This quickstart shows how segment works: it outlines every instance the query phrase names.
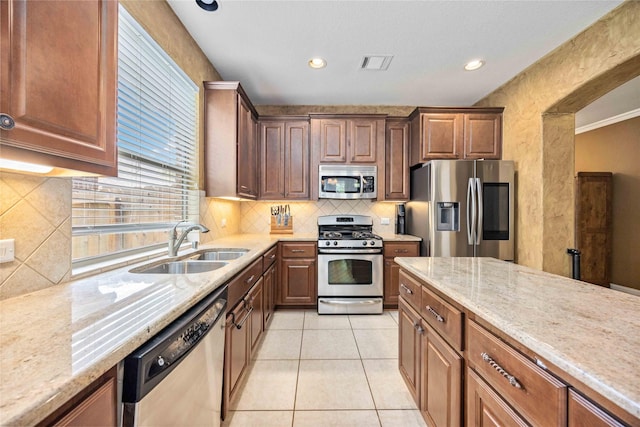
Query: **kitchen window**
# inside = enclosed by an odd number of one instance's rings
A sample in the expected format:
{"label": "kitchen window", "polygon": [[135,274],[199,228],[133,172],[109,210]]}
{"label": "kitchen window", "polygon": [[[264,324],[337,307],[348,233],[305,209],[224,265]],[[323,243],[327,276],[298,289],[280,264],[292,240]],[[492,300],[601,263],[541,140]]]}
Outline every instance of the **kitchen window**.
{"label": "kitchen window", "polygon": [[197,128],[198,88],[190,79],[121,5],[119,9],[118,62],[118,108],[117,119],[118,177],[73,178],[72,235],[72,258],[74,273],[94,269],[124,258],[166,249],[169,228],[182,218],[198,223],[197,160],[196,132]]}

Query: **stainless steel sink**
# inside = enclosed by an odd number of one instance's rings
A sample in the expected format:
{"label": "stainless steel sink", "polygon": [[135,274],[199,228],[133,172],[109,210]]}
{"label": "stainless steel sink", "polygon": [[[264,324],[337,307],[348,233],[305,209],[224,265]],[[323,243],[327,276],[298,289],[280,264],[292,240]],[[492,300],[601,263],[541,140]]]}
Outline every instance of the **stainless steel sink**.
{"label": "stainless steel sink", "polygon": [[250,249],[240,248],[217,248],[213,249],[209,249],[202,253],[195,259],[199,260],[214,261],[227,261],[234,260],[242,256],[247,253]]}
{"label": "stainless steel sink", "polygon": [[229,263],[221,261],[180,260],[182,261],[172,261],[166,262],[156,265],[139,267],[129,271],[132,273],[147,274],[187,274],[208,272],[216,270],[223,267]]}

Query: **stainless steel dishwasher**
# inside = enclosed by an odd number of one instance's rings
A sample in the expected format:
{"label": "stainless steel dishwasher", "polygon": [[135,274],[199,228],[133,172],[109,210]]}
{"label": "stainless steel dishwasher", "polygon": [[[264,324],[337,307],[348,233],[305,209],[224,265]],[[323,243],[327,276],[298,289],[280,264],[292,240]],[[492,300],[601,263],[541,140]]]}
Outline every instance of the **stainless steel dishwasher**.
{"label": "stainless steel dishwasher", "polygon": [[227,285],[208,296],[124,359],[123,390],[123,423],[124,427],[141,426],[220,426],[225,330],[224,322],[227,303]]}

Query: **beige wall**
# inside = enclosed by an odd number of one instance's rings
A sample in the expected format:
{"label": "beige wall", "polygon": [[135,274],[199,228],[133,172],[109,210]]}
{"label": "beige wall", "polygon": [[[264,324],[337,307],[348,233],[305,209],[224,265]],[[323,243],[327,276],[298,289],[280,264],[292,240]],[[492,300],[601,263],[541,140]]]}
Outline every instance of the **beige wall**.
{"label": "beige wall", "polygon": [[611,281],[616,284],[640,289],[640,220],[640,150],[640,117],[632,119],[577,135],[575,139],[575,172],[613,172],[613,248]]}
{"label": "beige wall", "polygon": [[574,239],[573,179],[574,151],[574,127],[573,114],[612,89],[640,74],[640,1],[627,1],[580,34],[562,45],[476,104],[480,106],[504,106],[503,144],[503,158],[515,160],[517,177],[516,259],[518,263],[560,274],[570,275],[570,261],[565,248],[572,247]]}

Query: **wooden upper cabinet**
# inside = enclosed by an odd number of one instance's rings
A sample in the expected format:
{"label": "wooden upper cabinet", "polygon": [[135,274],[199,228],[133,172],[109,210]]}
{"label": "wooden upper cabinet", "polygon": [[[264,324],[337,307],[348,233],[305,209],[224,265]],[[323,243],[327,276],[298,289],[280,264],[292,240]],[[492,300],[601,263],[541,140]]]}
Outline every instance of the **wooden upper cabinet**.
{"label": "wooden upper cabinet", "polygon": [[501,159],[502,135],[502,114],[498,113],[484,114],[478,113],[476,114],[464,114],[464,148],[463,153],[465,159]]}
{"label": "wooden upper cabinet", "polygon": [[319,144],[320,155],[319,159],[321,163],[332,162],[343,163],[347,161],[347,120],[335,119],[321,119],[316,122],[316,138]]}
{"label": "wooden upper cabinet", "polygon": [[205,150],[205,188],[207,197],[241,197],[256,200],[259,192],[258,185],[258,144],[257,113],[239,83],[235,82],[218,81],[220,82],[204,82],[205,90],[205,141],[204,146]]}
{"label": "wooden upper cabinet", "polygon": [[291,119],[275,120],[261,120],[260,129],[260,199],[269,200],[291,199],[300,200],[309,199],[309,125],[308,120],[295,120]]}
{"label": "wooden upper cabinet", "polygon": [[355,119],[349,121],[349,125],[350,129],[349,134],[350,139],[349,144],[349,163],[375,163],[377,159],[378,131],[378,126],[384,126],[384,121],[365,119]]}
{"label": "wooden upper cabinet", "polygon": [[409,123],[406,119],[396,121],[387,121],[386,126],[385,151],[385,200],[408,200],[410,196],[409,181]]}
{"label": "wooden upper cabinet", "polygon": [[384,157],[384,140],[385,124],[384,117],[375,115],[365,116],[353,116],[345,115],[341,116],[316,118],[311,119],[313,146],[318,148],[317,163],[376,163]]}
{"label": "wooden upper cabinet", "polygon": [[117,172],[116,128],[117,36],[118,2],[103,0],[90,0],[79,2],[10,0],[0,2],[0,113],[8,115],[15,121],[15,128],[8,130],[0,130],[1,158],[25,161],[78,171],[116,176]]}
{"label": "wooden upper cabinet", "polygon": [[500,159],[502,143],[502,108],[441,108],[419,107],[410,115],[411,125],[411,153],[410,166],[436,159]]}

